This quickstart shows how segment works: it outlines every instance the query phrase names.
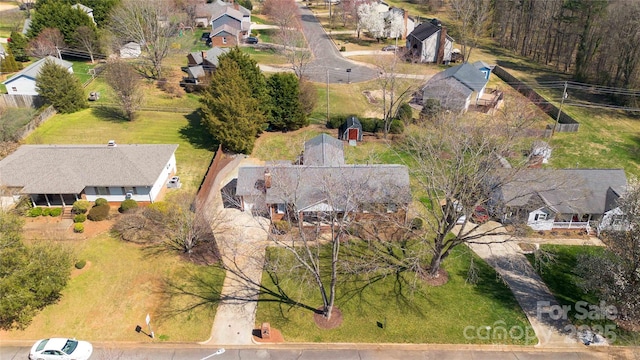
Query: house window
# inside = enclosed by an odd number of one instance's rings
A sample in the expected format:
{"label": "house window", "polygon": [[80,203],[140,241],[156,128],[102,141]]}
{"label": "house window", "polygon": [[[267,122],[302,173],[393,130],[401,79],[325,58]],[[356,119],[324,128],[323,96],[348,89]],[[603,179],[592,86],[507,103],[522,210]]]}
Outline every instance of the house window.
{"label": "house window", "polygon": [[226,37],[222,37],[222,42],[223,44],[227,44],[227,40]]}
{"label": "house window", "polygon": [[624,218],[624,215],[614,215],[612,218],[612,223],[611,221],[612,226],[621,226],[623,222]]}
{"label": "house window", "polygon": [[547,220],[547,214],[545,213],[540,213],[535,215],[535,221],[546,220]]}
{"label": "house window", "polygon": [[17,92],[17,87],[12,87],[12,91],[15,92]]}
{"label": "house window", "polygon": [[96,194],[99,195],[110,195],[110,191],[108,187],[96,187]]}
{"label": "house window", "polygon": [[282,203],[278,203],[277,205],[276,212],[278,214],[283,214],[285,213],[286,205]]}

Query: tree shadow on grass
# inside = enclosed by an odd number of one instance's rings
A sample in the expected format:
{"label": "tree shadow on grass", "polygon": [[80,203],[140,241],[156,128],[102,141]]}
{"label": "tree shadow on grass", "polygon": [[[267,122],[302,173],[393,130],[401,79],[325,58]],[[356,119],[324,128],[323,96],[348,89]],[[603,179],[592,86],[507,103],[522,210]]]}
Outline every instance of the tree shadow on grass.
{"label": "tree shadow on grass", "polygon": [[104,106],[98,106],[93,108],[92,106],[91,111],[93,115],[102,120],[116,122],[127,122],[128,120],[124,115],[122,111],[116,107]]}
{"label": "tree shadow on grass", "polygon": [[209,132],[206,127],[202,125],[200,113],[197,110],[184,116],[188,120],[188,124],[180,129],[179,132],[182,138],[186,140],[196,148],[201,149],[215,150],[217,148],[218,144]]}

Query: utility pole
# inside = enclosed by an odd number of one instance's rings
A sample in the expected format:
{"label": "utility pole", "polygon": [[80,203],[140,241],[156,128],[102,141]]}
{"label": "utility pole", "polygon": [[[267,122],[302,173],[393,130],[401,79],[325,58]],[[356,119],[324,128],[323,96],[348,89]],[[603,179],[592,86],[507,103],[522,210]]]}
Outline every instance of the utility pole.
{"label": "utility pole", "polygon": [[326,71],[326,94],[327,112],[327,124],[329,121],[329,68],[327,68]]}
{"label": "utility pole", "polygon": [[556,120],[556,122],[553,127],[551,137],[555,134],[557,126],[559,122],[562,111],[562,109],[564,101],[567,97],[568,96],[567,91],[568,82],[566,81],[565,81],[560,105],[559,108]]}

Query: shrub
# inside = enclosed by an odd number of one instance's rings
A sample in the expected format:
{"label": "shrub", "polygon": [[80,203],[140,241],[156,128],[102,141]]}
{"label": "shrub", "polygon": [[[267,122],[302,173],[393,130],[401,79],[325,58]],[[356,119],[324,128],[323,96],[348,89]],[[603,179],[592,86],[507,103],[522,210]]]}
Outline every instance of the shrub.
{"label": "shrub", "polygon": [[346,51],[346,47],[345,46],[341,46],[340,48],[340,52],[345,52]]}
{"label": "shrub", "polygon": [[374,118],[361,118],[360,121],[362,125],[363,132],[367,132],[374,133],[378,131],[381,127],[380,125],[381,121],[380,119]]}
{"label": "shrub", "polygon": [[82,223],[75,223],[74,226],[74,232],[79,233],[83,233],[84,231],[84,224]]}
{"label": "shrub", "polygon": [[284,234],[291,230],[291,225],[288,221],[282,220],[278,220],[280,221],[275,221],[273,224],[274,229],[277,234]]}
{"label": "shrub", "polygon": [[98,205],[91,208],[87,217],[87,218],[92,221],[101,221],[107,219],[110,209],[109,205]]}
{"label": "shrub", "polygon": [[407,103],[404,103],[398,108],[397,113],[397,118],[400,120],[406,125],[410,124],[412,122],[413,114],[413,110],[411,106]]}
{"label": "shrub", "polygon": [[84,214],[90,209],[91,205],[92,204],[88,201],[84,200],[79,200],[74,202],[72,208],[72,212],[76,214]]}
{"label": "shrub", "polygon": [[[86,264],[86,260],[80,260],[76,262],[74,266],[75,266],[76,269],[82,269],[84,268]],[[81,224],[76,224],[79,225],[83,225]],[[80,232],[82,232],[81,230]]]}
{"label": "shrub", "polygon": [[416,218],[413,218],[411,222],[411,229],[414,230],[422,230],[424,226],[424,220],[421,218]]}
{"label": "shrub", "polygon": [[35,207],[28,210],[27,215],[30,217],[37,217],[42,215],[42,208],[40,207]]}
{"label": "shrub", "polygon": [[43,208],[42,211],[42,216],[49,216],[51,211],[51,209],[47,207],[48,208]]}
{"label": "shrub", "polygon": [[345,121],[346,120],[344,116],[340,115],[336,116],[334,116],[330,117],[326,124],[327,128],[332,129],[338,129]]}
{"label": "shrub", "polygon": [[393,134],[400,134],[404,132],[404,123],[400,120],[393,120],[390,125],[389,130],[390,133]]}
{"label": "shrub", "polygon": [[106,199],[102,198],[97,198],[95,201],[95,206],[97,206],[108,205],[108,201]]}
{"label": "shrub", "polygon": [[74,223],[82,223],[86,221],[87,217],[85,214],[78,214],[74,216]]}
{"label": "shrub", "polygon": [[49,212],[49,216],[56,217],[61,215],[62,213],[62,208],[51,208]]}
{"label": "shrub", "polygon": [[121,204],[119,208],[119,212],[124,213],[130,210],[138,208],[138,204],[136,200],[132,199],[128,199],[124,201]]}

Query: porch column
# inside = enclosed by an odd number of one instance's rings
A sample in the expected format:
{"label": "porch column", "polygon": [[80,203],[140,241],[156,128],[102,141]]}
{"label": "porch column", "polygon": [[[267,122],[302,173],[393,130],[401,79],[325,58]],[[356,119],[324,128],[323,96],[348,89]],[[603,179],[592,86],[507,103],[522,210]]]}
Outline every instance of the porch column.
{"label": "porch column", "polygon": [[37,206],[35,200],[33,199],[33,195],[29,195],[32,205],[32,207],[36,207]]}
{"label": "porch column", "polygon": [[48,208],[49,207],[51,206],[49,200],[48,196],[46,195],[48,194],[43,194],[47,203]]}
{"label": "porch column", "polygon": [[64,198],[62,194],[58,194],[58,197],[59,195],[62,203],[63,208],[64,207],[66,207],[66,202],[65,204]]}

